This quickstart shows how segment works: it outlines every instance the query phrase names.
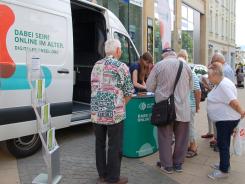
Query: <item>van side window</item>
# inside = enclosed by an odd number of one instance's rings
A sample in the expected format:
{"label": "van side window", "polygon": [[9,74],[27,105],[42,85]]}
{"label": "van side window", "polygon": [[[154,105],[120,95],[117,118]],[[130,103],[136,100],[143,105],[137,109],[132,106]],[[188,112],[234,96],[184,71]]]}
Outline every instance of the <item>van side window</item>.
{"label": "van side window", "polygon": [[114,32],[114,37],[120,41],[121,42],[121,46],[122,54],[120,59],[119,60],[124,63],[128,65],[130,65],[129,47],[129,41],[127,37],[117,32]]}

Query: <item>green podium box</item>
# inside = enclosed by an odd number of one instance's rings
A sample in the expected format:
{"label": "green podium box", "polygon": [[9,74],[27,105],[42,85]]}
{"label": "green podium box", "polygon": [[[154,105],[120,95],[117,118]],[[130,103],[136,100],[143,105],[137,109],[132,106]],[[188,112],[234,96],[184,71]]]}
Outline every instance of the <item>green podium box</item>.
{"label": "green podium box", "polygon": [[130,157],[141,157],[146,156],[152,154],[158,150],[157,133],[157,128],[152,125],[150,121],[152,112],[152,107],[155,101],[153,95],[147,95],[145,96],[134,96],[128,103],[126,107],[126,119],[124,120],[123,151],[123,156]]}

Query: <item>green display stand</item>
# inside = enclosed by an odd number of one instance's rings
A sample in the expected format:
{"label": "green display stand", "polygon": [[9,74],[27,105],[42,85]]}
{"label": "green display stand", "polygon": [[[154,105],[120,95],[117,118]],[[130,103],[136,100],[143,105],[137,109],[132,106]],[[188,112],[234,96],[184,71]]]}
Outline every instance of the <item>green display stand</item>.
{"label": "green display stand", "polygon": [[158,150],[157,133],[157,128],[152,125],[150,121],[152,112],[152,107],[154,103],[154,95],[148,95],[146,96],[136,96],[132,98],[129,102],[126,107],[126,118],[124,122],[124,127],[123,150],[123,155],[127,157],[141,157],[146,156],[152,154]]}

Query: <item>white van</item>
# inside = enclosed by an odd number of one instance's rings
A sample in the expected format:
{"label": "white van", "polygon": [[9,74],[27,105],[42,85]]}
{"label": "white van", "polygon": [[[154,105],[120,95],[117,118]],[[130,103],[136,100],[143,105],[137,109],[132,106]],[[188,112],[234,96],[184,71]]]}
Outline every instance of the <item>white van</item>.
{"label": "white van", "polygon": [[27,61],[32,53],[38,53],[41,63],[41,67],[45,77],[45,85],[47,96],[47,100],[51,105],[52,126],[58,129],[67,127],[78,124],[90,122],[90,73],[95,62],[105,56],[103,44],[108,38],[113,37],[117,38],[121,41],[123,53],[121,60],[129,65],[138,60],[138,53],[123,25],[115,15],[107,9],[87,1],[81,0],[1,0],[0,5],[0,91],[0,141],[6,141],[7,147],[12,154],[17,157],[24,157],[32,154],[39,149],[41,145],[40,140],[37,134],[37,123],[35,115],[31,105],[31,90],[28,82],[27,71]]}

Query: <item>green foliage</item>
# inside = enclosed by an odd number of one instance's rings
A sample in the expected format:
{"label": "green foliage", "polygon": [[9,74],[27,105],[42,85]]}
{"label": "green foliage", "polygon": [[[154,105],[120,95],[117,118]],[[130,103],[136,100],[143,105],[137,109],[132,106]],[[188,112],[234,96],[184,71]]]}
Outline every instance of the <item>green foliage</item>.
{"label": "green foliage", "polygon": [[189,60],[188,62],[193,63],[193,39],[191,35],[192,32],[184,31],[182,31],[182,49],[185,49],[187,51]]}

